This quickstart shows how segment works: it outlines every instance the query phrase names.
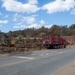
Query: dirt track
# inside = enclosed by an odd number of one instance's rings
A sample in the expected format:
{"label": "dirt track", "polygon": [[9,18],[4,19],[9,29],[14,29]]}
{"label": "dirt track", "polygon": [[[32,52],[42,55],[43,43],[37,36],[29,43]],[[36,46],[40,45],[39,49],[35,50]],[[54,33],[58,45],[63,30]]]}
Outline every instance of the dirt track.
{"label": "dirt track", "polygon": [[50,75],[75,75],[75,61],[74,61],[69,64],[58,70],[52,74]]}

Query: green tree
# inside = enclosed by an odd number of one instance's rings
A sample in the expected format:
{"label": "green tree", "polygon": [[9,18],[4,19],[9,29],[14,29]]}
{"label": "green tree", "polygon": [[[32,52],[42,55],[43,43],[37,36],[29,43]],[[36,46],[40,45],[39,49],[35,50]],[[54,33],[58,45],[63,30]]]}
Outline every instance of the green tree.
{"label": "green tree", "polygon": [[72,24],[69,28],[70,32],[70,35],[75,35],[75,24]]}
{"label": "green tree", "polygon": [[39,36],[37,37],[42,38],[43,35],[46,35],[46,33],[42,32],[37,35]]}
{"label": "green tree", "polygon": [[50,29],[50,34],[56,34],[60,35],[60,33],[61,27],[57,25],[53,25]]}
{"label": "green tree", "polygon": [[32,37],[29,35],[27,35],[26,38],[29,39]]}
{"label": "green tree", "polygon": [[18,38],[20,41],[24,39],[24,36],[22,35],[18,35]]}
{"label": "green tree", "polygon": [[68,34],[69,36],[69,27],[68,29],[67,25],[63,25],[65,26],[61,26],[61,30],[60,31],[61,35],[67,36]]}

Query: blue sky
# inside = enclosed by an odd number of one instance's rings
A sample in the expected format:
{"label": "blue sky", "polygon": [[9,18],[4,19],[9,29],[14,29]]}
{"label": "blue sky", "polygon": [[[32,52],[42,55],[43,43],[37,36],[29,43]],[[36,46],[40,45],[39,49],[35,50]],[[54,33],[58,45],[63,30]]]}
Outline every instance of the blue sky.
{"label": "blue sky", "polygon": [[22,30],[28,28],[32,28],[32,27],[36,28],[40,28],[40,27],[44,26],[48,28],[52,26],[53,24],[62,25],[66,25],[71,26],[69,25],[75,24],[75,0],[0,0],[0,30],[3,32],[7,32],[11,31]]}

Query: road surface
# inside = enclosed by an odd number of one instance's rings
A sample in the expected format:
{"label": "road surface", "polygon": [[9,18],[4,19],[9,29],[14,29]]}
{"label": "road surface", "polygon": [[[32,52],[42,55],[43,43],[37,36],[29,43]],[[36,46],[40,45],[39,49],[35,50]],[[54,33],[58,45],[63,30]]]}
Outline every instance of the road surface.
{"label": "road surface", "polygon": [[56,72],[56,71],[60,69],[64,66],[72,62],[73,61],[75,61],[75,49],[73,48],[74,49],[68,48],[64,49],[59,49],[49,50],[35,51],[26,55],[27,54],[19,54],[11,56],[7,55],[3,54],[5,55],[1,55],[0,53],[0,75],[51,75]]}

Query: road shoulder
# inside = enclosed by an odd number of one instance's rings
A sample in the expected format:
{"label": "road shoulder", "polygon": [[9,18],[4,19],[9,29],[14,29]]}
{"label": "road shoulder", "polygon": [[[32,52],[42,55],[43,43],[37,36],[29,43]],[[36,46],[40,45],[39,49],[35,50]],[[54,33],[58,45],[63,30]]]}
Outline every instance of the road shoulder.
{"label": "road shoulder", "polygon": [[75,61],[72,62],[68,64],[62,68],[51,74],[49,75],[75,75]]}

